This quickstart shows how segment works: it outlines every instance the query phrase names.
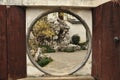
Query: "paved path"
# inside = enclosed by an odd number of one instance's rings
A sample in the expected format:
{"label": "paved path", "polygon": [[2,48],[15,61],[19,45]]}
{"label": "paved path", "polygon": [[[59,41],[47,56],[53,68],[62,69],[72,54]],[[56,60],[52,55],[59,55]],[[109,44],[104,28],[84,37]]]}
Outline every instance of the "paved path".
{"label": "paved path", "polygon": [[46,54],[49,56],[53,59],[53,62],[52,62],[43,68],[46,70],[52,72],[54,72],[57,73],[55,72],[60,73],[67,72],[71,70],[71,68],[72,70],[74,66],[75,67],[79,64],[81,64],[86,54],[86,51],[81,51],[77,52],[78,51],[70,53],[61,52]]}
{"label": "paved path", "polygon": [[[53,53],[47,53],[47,57],[48,56],[52,57],[53,61],[54,62],[49,63],[48,65],[43,68],[44,69],[47,71],[54,73],[60,73],[67,72],[74,68],[76,66],[81,63],[84,58],[86,54],[86,51],[82,51],[78,52],[68,53],[63,52]],[[27,71],[28,69],[27,73],[28,71],[28,76],[40,76],[44,74],[38,70],[30,63],[29,59],[27,59],[28,61],[27,65],[28,65]],[[91,59],[89,59],[89,60],[84,68],[80,70],[75,74],[79,75],[90,75],[91,71]]]}

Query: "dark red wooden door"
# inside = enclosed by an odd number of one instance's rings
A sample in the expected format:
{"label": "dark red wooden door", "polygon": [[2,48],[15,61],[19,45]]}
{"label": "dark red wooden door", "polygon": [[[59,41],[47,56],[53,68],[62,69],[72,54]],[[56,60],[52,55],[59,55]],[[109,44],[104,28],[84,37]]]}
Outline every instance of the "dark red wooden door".
{"label": "dark red wooden door", "polygon": [[15,79],[26,77],[26,39],[25,22],[25,12],[24,8],[19,7],[15,6],[0,6],[0,80],[17,80]]}
{"label": "dark red wooden door", "polygon": [[92,41],[93,47],[93,61],[92,74],[95,78],[97,80],[120,80],[120,40],[119,42],[120,36],[120,6],[117,4],[111,3],[113,2],[109,2],[107,3],[102,5],[98,7],[93,9],[93,43]]}
{"label": "dark red wooden door", "polygon": [[0,80],[7,80],[7,48],[6,39],[7,41],[6,34],[6,6],[0,6]]}
{"label": "dark red wooden door", "polygon": [[25,23],[25,12],[24,8],[12,6],[10,7],[8,7],[7,10],[7,41],[8,57],[8,79],[12,80],[18,78],[25,77],[26,75],[26,38]]}

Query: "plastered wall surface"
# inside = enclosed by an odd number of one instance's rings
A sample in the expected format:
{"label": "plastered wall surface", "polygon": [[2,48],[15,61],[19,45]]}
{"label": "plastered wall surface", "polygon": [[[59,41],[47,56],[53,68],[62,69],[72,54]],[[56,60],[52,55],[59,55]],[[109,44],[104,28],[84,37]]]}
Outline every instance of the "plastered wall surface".
{"label": "plastered wall surface", "polygon": [[64,6],[79,7],[95,7],[111,0],[0,0],[0,4],[9,5],[13,5],[28,6]]}
{"label": "plastered wall surface", "polygon": [[[57,9],[55,8],[48,8],[42,7],[44,8],[38,7],[30,7],[26,9],[26,35],[28,31],[28,30],[35,19],[39,16],[45,12],[46,12],[52,9]],[[90,9],[73,9],[69,8],[70,11],[73,12],[78,15],[84,20],[85,20],[85,21],[88,25],[90,29],[91,33],[92,31],[92,13]],[[27,75],[30,76],[40,76],[44,74],[45,73],[40,72],[37,68],[33,66],[28,57],[27,58]],[[91,59],[91,55],[88,61],[84,67],[82,69],[75,73],[75,75],[90,75],[91,73],[91,61],[92,63]]]}

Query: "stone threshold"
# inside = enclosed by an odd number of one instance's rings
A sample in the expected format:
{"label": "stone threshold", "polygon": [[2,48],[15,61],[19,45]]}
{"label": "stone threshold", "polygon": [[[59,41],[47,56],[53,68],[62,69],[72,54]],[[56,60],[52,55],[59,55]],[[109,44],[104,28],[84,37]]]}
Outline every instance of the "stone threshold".
{"label": "stone threshold", "polygon": [[95,79],[91,76],[69,76],[65,77],[30,77],[19,79],[16,80],[93,80]]}

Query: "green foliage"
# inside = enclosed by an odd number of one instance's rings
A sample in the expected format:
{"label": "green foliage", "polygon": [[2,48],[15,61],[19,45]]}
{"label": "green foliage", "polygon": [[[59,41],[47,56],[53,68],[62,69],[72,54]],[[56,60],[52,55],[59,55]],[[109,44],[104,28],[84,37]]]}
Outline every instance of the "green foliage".
{"label": "green foliage", "polygon": [[86,46],[88,43],[88,41],[81,43],[79,43],[79,45],[81,48],[81,50],[86,50]]}
{"label": "green foliage", "polygon": [[85,46],[81,46],[81,50],[86,50],[86,47]]}
{"label": "green foliage", "polygon": [[42,57],[36,62],[42,67],[43,67],[47,65],[48,64],[54,60],[50,57],[44,56],[46,57]]}
{"label": "green foliage", "polygon": [[64,52],[74,52],[75,51],[74,48],[66,48],[65,47]]}
{"label": "green foliage", "polygon": [[78,35],[73,35],[72,38],[72,44],[79,45],[80,40],[80,36]]}
{"label": "green foliage", "polygon": [[40,45],[40,46],[42,49],[42,53],[51,53],[56,51],[54,49],[47,45]]}

